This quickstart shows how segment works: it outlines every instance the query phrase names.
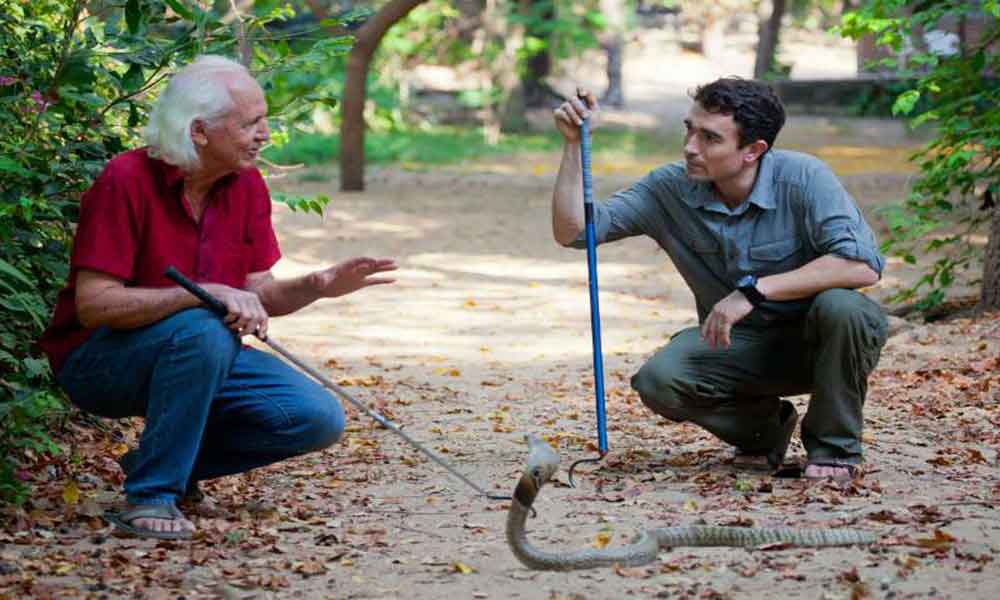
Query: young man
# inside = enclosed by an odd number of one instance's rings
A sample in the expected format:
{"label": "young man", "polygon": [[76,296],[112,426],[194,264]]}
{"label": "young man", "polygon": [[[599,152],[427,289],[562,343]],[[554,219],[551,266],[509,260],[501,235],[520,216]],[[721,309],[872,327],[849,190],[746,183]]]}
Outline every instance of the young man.
{"label": "young man", "polygon": [[[769,85],[737,78],[723,78],[696,89],[686,121],[684,160],[658,168],[636,183],[595,206],[595,225],[598,244],[640,234],[652,237],[666,252],[695,295],[700,326],[680,331],[633,376],[632,385],[649,408],[671,421],[692,421],[736,448],[736,463],[781,466],[798,418],[793,405],[780,396],[812,393],[800,432],[807,454],[805,477],[846,479],[855,476],[862,458],[861,438],[867,381],[886,339],[886,318],[876,303],[854,290],[877,283],[884,265],[872,232],[850,196],[825,164],[810,155],[771,149],[785,119],[783,107]],[[565,246],[584,247],[579,124],[598,110],[597,103],[588,92],[554,110],[554,120],[566,144],[552,200],[552,223],[555,240]]]}
{"label": "young man", "polygon": [[[267,108],[261,88],[241,65],[218,56],[203,56],[174,75],[153,111],[145,132],[148,146],[114,157],[82,199],[67,285],[60,295],[52,322],[41,341],[59,383],[79,408],[104,417],[144,416],[145,426],[138,447],[121,458],[128,508],[107,517],[121,529],[140,536],[174,539],[191,537],[194,527],[175,506],[181,497],[198,498],[198,481],[248,470],[332,445],[343,432],[343,409],[327,391],[270,354],[242,346],[240,337],[251,333],[266,336],[269,317],[291,313],[321,298],[334,297],[393,281],[377,275],[396,268],[393,260],[361,257],[294,279],[276,280],[269,270],[281,256],[272,226],[269,191],[255,165],[260,149],[268,141]],[[174,266],[224,303],[229,311],[225,323],[164,275],[167,266]]]}

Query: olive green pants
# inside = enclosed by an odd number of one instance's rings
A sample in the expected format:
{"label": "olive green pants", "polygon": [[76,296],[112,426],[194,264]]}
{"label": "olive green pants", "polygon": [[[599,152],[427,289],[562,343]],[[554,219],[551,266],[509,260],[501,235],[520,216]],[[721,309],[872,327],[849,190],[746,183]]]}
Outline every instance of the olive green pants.
{"label": "olive green pants", "polygon": [[818,294],[804,319],[777,323],[767,328],[734,326],[730,348],[710,349],[701,339],[697,326],[680,331],[633,376],[632,385],[648,408],[673,421],[692,421],[727,443],[749,452],[765,452],[778,444],[780,396],[811,393],[808,410],[801,424],[802,440],[809,460],[858,464],[862,459],[861,437],[863,425],[862,409],[867,391],[867,377],[874,368],[887,337],[887,321],[878,304],[853,290],[834,289]]}

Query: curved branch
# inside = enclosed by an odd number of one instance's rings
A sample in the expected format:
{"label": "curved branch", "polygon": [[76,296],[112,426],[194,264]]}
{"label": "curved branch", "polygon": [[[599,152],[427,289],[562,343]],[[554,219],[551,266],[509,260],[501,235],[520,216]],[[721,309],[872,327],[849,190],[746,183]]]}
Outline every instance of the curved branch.
{"label": "curved branch", "polygon": [[365,132],[364,111],[368,70],[373,55],[386,32],[395,24],[425,0],[391,0],[354,33],[355,41],[348,56],[345,78],[345,84],[341,107],[341,155],[340,159],[341,189],[345,191],[360,191],[364,189],[364,138]]}

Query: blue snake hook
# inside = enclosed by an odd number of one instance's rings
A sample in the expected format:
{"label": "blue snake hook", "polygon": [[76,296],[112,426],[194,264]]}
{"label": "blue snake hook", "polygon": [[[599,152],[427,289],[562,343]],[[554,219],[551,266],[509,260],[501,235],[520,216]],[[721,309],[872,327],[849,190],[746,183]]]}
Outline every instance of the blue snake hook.
{"label": "blue snake hook", "polygon": [[596,240],[591,169],[591,148],[589,119],[584,119],[580,126],[581,142],[581,160],[583,187],[585,222],[585,231],[588,271],[595,388],[595,404],[597,423],[599,458],[579,459],[568,468],[569,485],[574,488],[573,471],[578,464],[599,462],[608,453],[605,404],[603,362],[601,346],[600,319],[596,257]]}

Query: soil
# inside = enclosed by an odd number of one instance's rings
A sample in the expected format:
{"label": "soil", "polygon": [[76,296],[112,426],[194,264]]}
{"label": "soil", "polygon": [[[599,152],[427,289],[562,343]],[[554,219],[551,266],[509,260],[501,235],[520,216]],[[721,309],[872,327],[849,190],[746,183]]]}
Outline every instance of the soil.
{"label": "soil", "polygon": [[[195,542],[169,543],[115,537],[97,515],[119,496],[121,477],[113,459],[136,434],[136,422],[68,425],[76,461],[43,462],[31,475],[39,491],[23,509],[5,511],[0,536],[0,598],[573,598],[997,598],[1000,575],[1000,472],[1000,314],[932,323],[897,321],[871,384],[865,411],[865,476],[851,484],[779,479],[733,469],[730,449],[696,427],[656,420],[628,386],[629,377],[675,330],[697,323],[692,298],[672,265],[649,239],[633,239],[600,248],[601,310],[610,453],[600,464],[579,469],[576,489],[568,488],[564,471],[540,494],[529,537],[545,548],[574,549],[626,542],[642,528],[701,523],[744,526],[855,527],[877,533],[880,542],[870,547],[815,550],[777,547],[750,550],[674,548],[649,566],[564,573],[529,572],[516,561],[503,538],[507,502],[485,500],[350,406],[348,430],[342,442],[323,452],[203,486],[210,500],[189,512],[202,532]],[[544,436],[559,448],[564,463],[596,454],[586,257],[551,241],[548,204],[558,155],[536,155],[419,171],[373,168],[364,194],[338,194],[334,166],[273,183],[275,189],[330,193],[334,199],[323,218],[276,210],[275,221],[285,256],[274,272],[285,278],[355,255],[394,256],[401,264],[397,283],[322,302],[271,323],[271,336],[493,493],[511,493],[526,458],[525,432]],[[827,158],[873,221],[876,209],[904,193],[911,171],[901,158],[917,143],[899,123],[794,117],[780,141]],[[683,95],[661,99],[653,80],[626,89],[630,110],[606,114],[607,121],[656,124],[683,110]],[[644,173],[648,165],[627,157],[601,154],[595,163],[597,194],[606,195]],[[918,273],[892,259],[882,283],[867,291],[880,300]],[[708,80],[717,72],[689,57],[677,71]],[[678,88],[690,82],[679,75],[661,84]],[[792,399],[802,414],[809,403],[806,396]],[[804,458],[796,438],[789,458]]]}

